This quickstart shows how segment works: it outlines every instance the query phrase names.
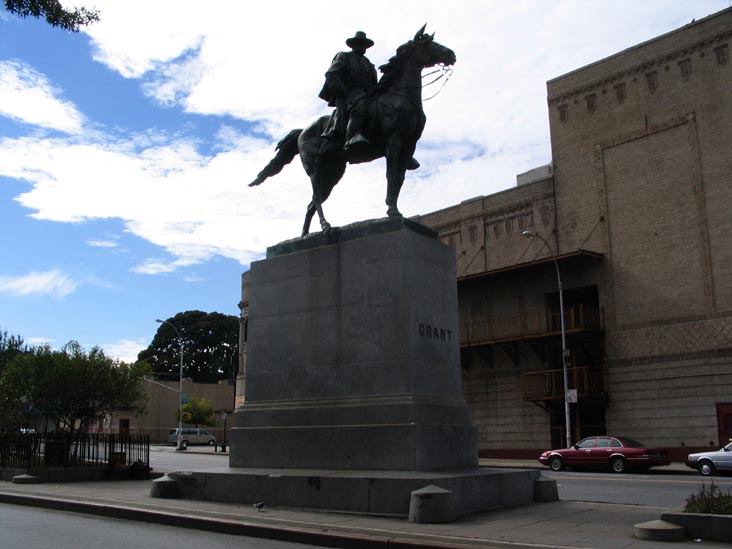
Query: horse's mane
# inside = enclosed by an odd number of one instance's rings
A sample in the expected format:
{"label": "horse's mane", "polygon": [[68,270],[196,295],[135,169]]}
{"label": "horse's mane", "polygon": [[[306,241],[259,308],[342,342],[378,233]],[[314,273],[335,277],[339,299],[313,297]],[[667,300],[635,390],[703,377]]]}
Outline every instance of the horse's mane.
{"label": "horse's mane", "polygon": [[402,65],[407,55],[411,50],[413,46],[413,41],[410,41],[397,48],[396,55],[392,56],[386,64],[380,66],[379,70],[383,73],[378,83],[377,89],[382,92],[389,88],[393,82],[395,77]]}

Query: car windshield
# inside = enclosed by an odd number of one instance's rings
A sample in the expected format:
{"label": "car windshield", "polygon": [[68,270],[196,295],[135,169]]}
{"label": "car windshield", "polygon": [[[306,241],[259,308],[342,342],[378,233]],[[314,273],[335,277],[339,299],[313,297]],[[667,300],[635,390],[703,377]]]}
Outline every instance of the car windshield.
{"label": "car windshield", "polygon": [[724,450],[728,451],[732,451],[732,442],[729,442],[724,448]]}
{"label": "car windshield", "polygon": [[645,445],[633,439],[625,437],[617,437],[623,445],[623,446],[628,447],[633,447],[640,448],[645,447]]}
{"label": "car windshield", "polygon": [[169,433],[169,435],[172,435],[177,433],[177,429],[172,429]]}

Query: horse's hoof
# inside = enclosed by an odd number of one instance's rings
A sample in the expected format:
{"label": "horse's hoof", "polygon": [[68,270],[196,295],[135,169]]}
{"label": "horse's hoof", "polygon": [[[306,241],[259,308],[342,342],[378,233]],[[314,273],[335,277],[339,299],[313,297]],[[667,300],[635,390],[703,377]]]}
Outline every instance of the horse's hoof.
{"label": "horse's hoof", "polygon": [[395,207],[389,207],[387,211],[387,216],[390,217],[403,217],[400,211]]}
{"label": "horse's hoof", "polygon": [[321,225],[323,235],[329,235],[332,229],[331,225],[329,223],[325,223]]}

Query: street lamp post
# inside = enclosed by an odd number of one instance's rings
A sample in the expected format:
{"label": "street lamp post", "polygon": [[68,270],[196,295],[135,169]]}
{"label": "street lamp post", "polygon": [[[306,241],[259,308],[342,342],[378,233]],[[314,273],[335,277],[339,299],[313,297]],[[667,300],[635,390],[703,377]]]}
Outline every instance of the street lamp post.
{"label": "street lamp post", "polygon": [[557,278],[559,297],[560,320],[562,355],[563,377],[563,384],[565,416],[566,447],[571,448],[570,416],[570,411],[568,395],[568,373],[567,362],[568,354],[566,344],[566,337],[563,298],[563,287],[558,262],[556,256],[551,247],[543,237],[537,233],[529,230],[523,230],[522,235],[526,237],[540,239],[549,252],[553,260],[555,266]]}
{"label": "street lamp post", "polygon": [[183,415],[182,411],[183,389],[183,355],[184,353],[183,340],[179,331],[172,323],[166,320],[156,319],[156,322],[162,324],[166,324],[173,328],[177,335],[180,348],[179,380],[178,398],[178,405],[179,419],[178,423],[176,448],[177,452],[182,450],[182,419]]}

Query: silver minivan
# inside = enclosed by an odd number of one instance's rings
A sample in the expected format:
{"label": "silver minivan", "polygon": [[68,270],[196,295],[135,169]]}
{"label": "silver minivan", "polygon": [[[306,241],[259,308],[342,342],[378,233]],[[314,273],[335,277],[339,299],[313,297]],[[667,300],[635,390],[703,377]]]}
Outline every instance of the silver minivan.
{"label": "silver minivan", "polygon": [[[187,445],[210,445],[212,446],[216,444],[216,438],[205,429],[191,428],[183,428],[181,440],[182,444]],[[177,444],[177,437],[178,429],[173,429],[169,431],[168,439],[168,443],[173,444]]]}

